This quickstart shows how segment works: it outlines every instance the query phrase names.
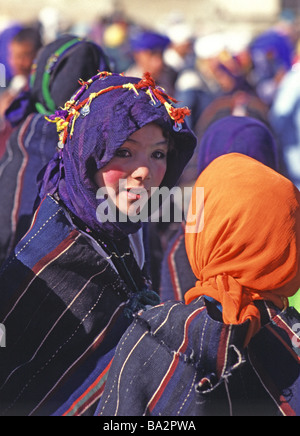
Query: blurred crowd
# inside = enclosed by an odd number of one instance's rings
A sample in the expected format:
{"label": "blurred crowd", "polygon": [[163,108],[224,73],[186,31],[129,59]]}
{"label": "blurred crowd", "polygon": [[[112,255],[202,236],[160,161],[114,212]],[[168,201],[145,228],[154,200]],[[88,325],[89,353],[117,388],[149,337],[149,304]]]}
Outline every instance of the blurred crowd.
{"label": "blurred crowd", "polygon": [[0,114],[4,130],[3,120],[5,111],[19,92],[27,86],[32,64],[39,49],[65,33],[87,38],[102,47],[109,60],[111,70],[139,77],[145,71],[149,71],[156,81],[182,104],[191,108],[192,112],[188,122],[199,138],[210,122],[229,112],[238,115],[249,114],[271,125],[280,143],[286,172],[300,188],[300,159],[299,154],[300,130],[297,112],[298,105],[299,34],[298,18],[284,12],[276,24],[257,35],[244,31],[215,32],[203,35],[199,29],[194,29],[179,14],[173,13],[159,29],[150,29],[130,20],[121,11],[100,19],[89,25],[78,23],[67,28],[62,24],[58,12],[44,9],[31,26],[16,22],[7,24],[0,34],[0,63],[5,66],[5,87],[1,86]]}
{"label": "blurred crowd", "polygon": [[[65,34],[87,39],[102,48],[112,71],[138,77],[147,70],[158,84],[177,100],[180,106],[189,106],[192,115],[186,120],[200,141],[210,124],[228,115],[253,117],[266,124],[276,137],[280,159],[280,171],[300,189],[300,27],[298,18],[289,13],[284,13],[273,26],[255,35],[245,31],[217,31],[204,35],[200,29],[195,29],[179,14],[172,13],[159,28],[148,28],[127,18],[121,11],[100,19],[89,25],[78,23],[69,27],[61,24],[60,16],[53,10],[43,10],[30,26],[17,22],[7,24],[0,34],[0,63],[5,66],[5,86],[0,87],[0,158],[5,154],[7,141],[13,130],[12,123],[7,121],[7,112],[18,96],[30,89],[30,81],[34,74],[35,59],[41,48],[46,46]],[[197,150],[178,183],[184,186],[192,186],[197,177]],[[163,252],[170,237],[163,225],[160,230]],[[155,254],[155,245],[152,249]]]}

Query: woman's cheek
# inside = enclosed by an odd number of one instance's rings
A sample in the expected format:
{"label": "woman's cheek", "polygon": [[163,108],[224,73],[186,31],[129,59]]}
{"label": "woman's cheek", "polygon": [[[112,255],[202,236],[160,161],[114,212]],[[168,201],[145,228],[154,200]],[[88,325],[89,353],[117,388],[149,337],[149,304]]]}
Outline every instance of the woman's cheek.
{"label": "woman's cheek", "polygon": [[159,186],[161,183],[165,175],[167,169],[167,165],[165,164],[164,164],[157,168],[156,177],[156,186]]}
{"label": "woman's cheek", "polygon": [[112,169],[103,173],[103,180],[106,187],[110,186],[108,187],[118,188],[120,179],[126,179],[126,173],[120,169]]}

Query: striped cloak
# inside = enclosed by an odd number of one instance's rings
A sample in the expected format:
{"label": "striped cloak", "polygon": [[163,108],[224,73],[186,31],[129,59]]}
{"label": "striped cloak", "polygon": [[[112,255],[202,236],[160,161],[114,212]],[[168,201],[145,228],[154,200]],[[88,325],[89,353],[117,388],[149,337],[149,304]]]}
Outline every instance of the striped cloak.
{"label": "striped cloak", "polygon": [[237,325],[227,325],[216,319],[212,303],[205,302],[204,297],[200,297],[188,305],[170,302],[153,308],[138,315],[119,343],[100,404],[96,413],[100,416],[167,416],[276,415],[300,415],[300,354],[299,315],[293,308],[280,313],[271,303],[257,302],[263,319],[264,326],[252,340],[247,348],[243,350],[243,345],[248,328],[248,322]]}
{"label": "striped cloak", "polygon": [[1,203],[0,226],[0,265],[5,261],[17,243],[29,229],[33,213],[34,205],[38,194],[37,177],[40,172],[53,156],[57,147],[58,137],[55,127],[46,121],[43,115],[31,113],[21,125],[14,129],[7,143],[5,152],[0,162],[0,191]]}
{"label": "striped cloak", "polygon": [[114,348],[131,321],[124,313],[131,294],[124,282],[107,260],[94,249],[89,239],[70,224],[63,209],[51,196],[44,199],[37,212],[30,230],[16,247],[13,254],[2,267],[0,274],[0,321],[6,328],[6,348],[0,348],[0,412],[2,416],[15,415],[72,415],[93,414],[96,405],[103,391],[109,367],[114,354]]}

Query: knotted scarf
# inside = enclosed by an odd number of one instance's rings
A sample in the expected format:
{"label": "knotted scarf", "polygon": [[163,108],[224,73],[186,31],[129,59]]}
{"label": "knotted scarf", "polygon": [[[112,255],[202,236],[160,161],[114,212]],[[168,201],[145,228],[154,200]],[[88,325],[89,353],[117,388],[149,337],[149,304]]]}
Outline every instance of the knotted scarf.
{"label": "knotted scarf", "polygon": [[[251,320],[245,346],[260,327],[260,313],[254,302],[258,300],[269,300],[282,310],[288,303],[287,297],[294,295],[300,286],[300,193],[290,181],[263,164],[247,156],[236,153],[231,153],[215,159],[200,175],[194,187],[187,221],[190,231],[185,233],[187,254],[193,271],[198,280],[195,286],[186,293],[185,298],[186,304],[204,294],[221,303],[224,324],[239,324]],[[204,209],[199,200],[199,187],[204,188]]]}

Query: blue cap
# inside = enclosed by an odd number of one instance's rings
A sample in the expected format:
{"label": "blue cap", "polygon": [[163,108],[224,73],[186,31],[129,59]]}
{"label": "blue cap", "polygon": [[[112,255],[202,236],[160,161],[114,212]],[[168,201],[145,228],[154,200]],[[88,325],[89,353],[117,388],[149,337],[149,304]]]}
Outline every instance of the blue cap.
{"label": "blue cap", "polygon": [[170,42],[169,38],[156,32],[144,31],[145,32],[140,32],[134,35],[130,40],[131,46],[133,51],[150,50],[154,51],[159,50],[163,51],[169,44]]}

